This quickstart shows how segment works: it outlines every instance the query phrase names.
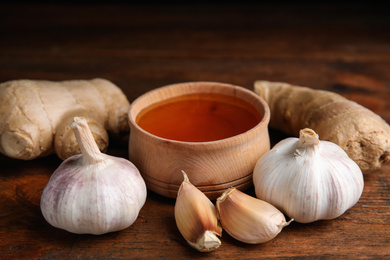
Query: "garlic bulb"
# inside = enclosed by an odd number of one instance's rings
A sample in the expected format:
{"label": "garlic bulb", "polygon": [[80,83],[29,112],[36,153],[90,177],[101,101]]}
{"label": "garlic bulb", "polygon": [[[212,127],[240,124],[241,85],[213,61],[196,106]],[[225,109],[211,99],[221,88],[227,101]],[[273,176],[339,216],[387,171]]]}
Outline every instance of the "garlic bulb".
{"label": "garlic bulb", "polygon": [[218,221],[215,207],[205,194],[204,194],[192,184],[189,181],[188,177],[184,171],[182,171],[184,179],[178,191],[177,197],[174,209],[174,213],[177,226],[180,232],[190,245],[199,251],[204,252],[212,251],[218,248],[222,244],[216,235],[221,236],[222,229]]}
{"label": "garlic bulb", "polygon": [[283,227],[289,225],[292,220],[286,222],[284,215],[276,208],[272,205],[264,201],[258,199],[246,194],[235,188],[230,188],[223,193],[217,200],[216,204],[218,215],[223,227],[231,236],[240,241],[251,244],[255,244],[267,242],[275,237],[279,234]]}
{"label": "garlic bulb", "polygon": [[120,158],[101,153],[84,118],[75,117],[71,125],[82,153],[68,158],[60,165],[52,175],[42,194],[40,204],[42,213],[47,222],[56,227],[75,233],[81,234],[85,233],[97,235],[124,229],[133,224],[145,202],[147,192],[145,183],[136,167],[130,161]]}
{"label": "garlic bulb", "polygon": [[268,152],[260,158],[255,166],[253,174],[253,180],[257,197],[270,203],[298,222],[307,223],[323,219],[335,219],[357,203],[363,191],[364,184],[363,175],[357,164],[349,158],[342,148],[335,144],[327,141],[320,141],[318,135],[312,130],[307,128],[300,131],[299,138],[288,138],[279,142]]}

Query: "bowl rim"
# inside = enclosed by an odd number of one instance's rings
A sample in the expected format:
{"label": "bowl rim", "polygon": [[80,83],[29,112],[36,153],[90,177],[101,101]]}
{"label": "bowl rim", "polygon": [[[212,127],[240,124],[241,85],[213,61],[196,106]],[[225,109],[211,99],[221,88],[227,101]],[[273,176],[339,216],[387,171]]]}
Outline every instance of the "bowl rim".
{"label": "bowl rim", "polygon": [[[148,137],[164,143],[170,143],[183,146],[188,146],[192,147],[212,145],[232,145],[232,143],[240,143],[244,135],[254,136],[265,128],[267,128],[270,120],[270,109],[265,100],[254,92],[246,88],[236,85],[225,83],[210,81],[191,81],[187,82],[183,82],[171,84],[156,88],[149,91],[136,98],[130,105],[128,112],[128,120],[130,128],[130,133],[135,130],[140,132],[144,135]],[[196,142],[182,141],[160,137],[145,130],[136,123],[136,118],[139,112],[151,105],[155,104],[168,99],[162,99],[154,103],[148,105],[142,108],[136,115],[134,111],[136,107],[142,100],[155,93],[176,88],[184,88],[189,86],[187,85],[192,85],[196,87],[195,85],[212,85],[213,87],[228,88],[233,88],[233,96],[237,97],[236,94],[239,91],[256,99],[259,103],[264,111],[259,111],[258,108],[251,104],[262,116],[260,122],[250,129],[242,133],[226,138],[210,141]],[[181,95],[175,95],[169,98],[177,97]],[[192,92],[195,93],[203,93],[201,92]]]}

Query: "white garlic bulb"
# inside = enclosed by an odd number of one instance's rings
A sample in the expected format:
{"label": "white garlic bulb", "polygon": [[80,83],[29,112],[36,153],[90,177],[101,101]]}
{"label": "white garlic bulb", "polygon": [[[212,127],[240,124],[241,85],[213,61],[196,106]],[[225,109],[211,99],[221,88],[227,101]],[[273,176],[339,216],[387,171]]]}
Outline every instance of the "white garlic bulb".
{"label": "white garlic bulb", "polygon": [[298,222],[307,223],[324,219],[335,219],[357,203],[363,191],[364,184],[363,175],[357,164],[349,158],[342,148],[335,144],[327,141],[320,141],[318,135],[312,130],[307,128],[300,131],[299,138],[288,138],[279,142],[268,152],[260,158],[254,168],[253,179],[256,196],[260,199],[267,201]]}
{"label": "white garlic bulb", "polygon": [[269,203],[253,197],[235,188],[231,188],[227,190],[217,199],[216,204],[218,215],[223,227],[231,236],[240,241],[251,244],[255,244],[267,242],[276,237],[284,227],[290,224],[293,219],[287,222],[282,212]]}
{"label": "white garlic bulb", "polygon": [[76,117],[70,126],[74,131],[82,154],[72,156],[65,160],[52,175],[42,194],[40,204],[42,213],[47,222],[56,227],[73,233],[84,234],[84,233],[97,235],[124,229],[133,224],[146,200],[147,191],[145,183],[136,167],[129,161],[125,159],[108,155],[100,152],[85,119]]}

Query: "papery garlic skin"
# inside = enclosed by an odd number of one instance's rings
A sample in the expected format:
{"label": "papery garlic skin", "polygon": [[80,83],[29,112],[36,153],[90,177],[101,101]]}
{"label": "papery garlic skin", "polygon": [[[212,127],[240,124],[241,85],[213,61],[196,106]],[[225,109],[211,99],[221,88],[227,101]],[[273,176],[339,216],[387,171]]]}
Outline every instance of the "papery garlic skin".
{"label": "papery garlic skin", "polygon": [[276,237],[281,232],[282,228],[290,224],[291,220],[287,222],[282,212],[281,212],[271,204],[248,195],[235,188],[230,188],[223,193],[216,201],[216,205],[219,218],[222,224],[223,229],[233,237],[242,242],[251,244],[255,244],[267,242]]}
{"label": "papery garlic skin", "polygon": [[183,237],[187,240],[188,244],[199,251],[204,252],[209,252],[218,248],[221,244],[221,242],[217,236],[221,236],[222,232],[222,228],[218,222],[216,209],[208,197],[204,194],[192,184],[189,181],[188,177],[184,171],[182,171],[184,179],[178,191],[177,197],[174,209],[175,220],[178,228]]}
{"label": "papery garlic skin", "polygon": [[84,135],[82,142],[86,146],[92,146],[86,148],[80,145],[83,154],[73,156],[65,160],[52,175],[41,196],[41,210],[44,217],[51,225],[78,234],[93,234],[97,235],[122,230],[133,224],[146,200],[147,191],[145,183],[136,167],[128,160],[101,153],[89,138],[86,144]]}
{"label": "papery garlic skin", "polygon": [[281,141],[259,159],[254,169],[253,178],[256,196],[260,199],[267,201],[298,222],[307,223],[320,220],[337,218],[357,203],[363,191],[364,185],[363,175],[357,164],[336,144],[318,139],[318,135],[312,129],[303,129],[300,133],[300,138],[288,138]]}

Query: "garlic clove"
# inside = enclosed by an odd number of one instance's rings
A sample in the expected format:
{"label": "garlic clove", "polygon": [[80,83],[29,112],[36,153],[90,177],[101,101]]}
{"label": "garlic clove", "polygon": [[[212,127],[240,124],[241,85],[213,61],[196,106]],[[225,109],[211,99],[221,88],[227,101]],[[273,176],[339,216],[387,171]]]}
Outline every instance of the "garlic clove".
{"label": "garlic clove", "polygon": [[270,204],[246,194],[234,188],[230,188],[223,193],[217,200],[216,204],[218,215],[223,227],[231,236],[240,241],[251,244],[255,244],[267,242],[277,236],[285,226],[289,225],[293,219],[288,222],[286,222],[284,215],[276,208]]}
{"label": "garlic clove", "polygon": [[208,252],[216,249],[222,244],[217,236],[221,236],[222,230],[217,218],[217,213],[215,207],[205,194],[204,194],[192,184],[190,182],[186,173],[182,171],[184,179],[178,191],[177,197],[174,209],[174,212],[176,224],[181,234],[192,247],[202,252]]}
{"label": "garlic clove", "polygon": [[138,170],[130,161],[120,158],[101,153],[94,140],[85,118],[76,117],[71,125],[75,133],[82,154],[72,156],[67,159],[56,169],[42,193],[40,205],[42,213],[47,222],[55,227],[79,234],[94,234],[98,235],[124,229],[133,224],[146,200],[147,191],[145,183]]}

